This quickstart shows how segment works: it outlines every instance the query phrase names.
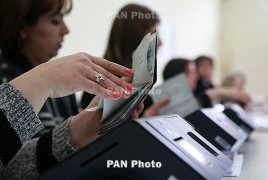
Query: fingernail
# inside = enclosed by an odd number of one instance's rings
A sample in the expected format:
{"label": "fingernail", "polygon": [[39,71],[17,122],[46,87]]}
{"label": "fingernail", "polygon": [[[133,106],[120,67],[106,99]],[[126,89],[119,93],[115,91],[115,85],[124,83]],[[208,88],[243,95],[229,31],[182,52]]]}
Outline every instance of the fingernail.
{"label": "fingernail", "polygon": [[117,98],[121,98],[121,95],[115,92],[113,92],[112,96],[113,94],[113,97]]}
{"label": "fingernail", "polygon": [[131,90],[132,91],[136,88],[130,84],[127,83],[126,85],[127,89]]}
{"label": "fingernail", "polygon": [[128,96],[130,96],[131,93],[128,91],[124,91],[124,94]]}
{"label": "fingernail", "polygon": [[127,67],[126,71],[128,74],[133,75],[134,73],[135,72],[131,69],[128,69]]}

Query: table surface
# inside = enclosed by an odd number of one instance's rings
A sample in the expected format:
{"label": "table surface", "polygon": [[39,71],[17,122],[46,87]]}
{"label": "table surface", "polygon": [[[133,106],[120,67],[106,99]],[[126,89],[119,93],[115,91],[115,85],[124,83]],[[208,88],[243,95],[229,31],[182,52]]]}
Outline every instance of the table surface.
{"label": "table surface", "polygon": [[268,180],[268,129],[260,129],[258,130],[252,134],[248,141],[245,142],[238,150],[238,154],[242,153],[244,156],[243,169],[242,167],[241,175],[238,177],[224,177],[220,180]]}

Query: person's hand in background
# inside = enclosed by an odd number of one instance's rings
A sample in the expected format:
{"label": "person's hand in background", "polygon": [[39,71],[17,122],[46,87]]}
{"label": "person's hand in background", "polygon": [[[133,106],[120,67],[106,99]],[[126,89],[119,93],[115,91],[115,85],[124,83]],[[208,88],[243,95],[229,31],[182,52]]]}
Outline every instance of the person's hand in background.
{"label": "person's hand in background", "polygon": [[143,114],[143,117],[148,117],[161,115],[159,113],[160,108],[168,104],[170,100],[168,99],[164,99],[160,101],[156,103],[155,103],[152,105],[146,110],[145,111]]}

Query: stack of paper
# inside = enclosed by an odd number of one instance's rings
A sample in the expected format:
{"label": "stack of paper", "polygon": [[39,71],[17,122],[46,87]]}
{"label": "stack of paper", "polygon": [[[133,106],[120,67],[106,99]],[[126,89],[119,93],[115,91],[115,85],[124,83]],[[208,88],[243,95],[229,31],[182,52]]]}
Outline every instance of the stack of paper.
{"label": "stack of paper", "polygon": [[100,135],[106,133],[116,126],[124,121],[129,119],[134,110],[141,101],[151,89],[154,84],[155,85],[157,72],[156,71],[156,66],[157,44],[157,36],[155,31],[154,33],[150,33],[145,36],[140,44],[135,51],[133,55],[133,59],[132,68],[135,73],[131,84],[135,87],[135,90],[131,97],[127,99],[112,100],[104,99],[100,99],[98,106],[87,110],[90,111],[95,110],[103,108],[102,120],[100,130]]}

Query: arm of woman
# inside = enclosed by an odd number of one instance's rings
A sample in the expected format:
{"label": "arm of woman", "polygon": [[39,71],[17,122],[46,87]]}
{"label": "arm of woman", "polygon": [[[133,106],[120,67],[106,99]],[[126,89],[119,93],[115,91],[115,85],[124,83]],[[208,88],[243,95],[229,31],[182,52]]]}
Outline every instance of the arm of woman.
{"label": "arm of woman", "polygon": [[[8,84],[1,85],[0,103],[1,113],[0,111],[1,119],[0,128],[1,132],[0,141],[1,146],[0,153],[0,179],[32,179],[45,170],[63,159],[77,149],[72,146],[81,148],[95,139],[97,135],[98,130],[95,125],[100,121],[101,112],[82,112],[76,116],[71,120],[66,121],[52,131],[36,139],[28,140],[43,127],[36,114],[48,97],[58,97],[65,96],[80,90],[85,90],[91,93],[94,93],[104,98],[115,99],[119,98],[115,91],[123,92],[120,97],[128,98],[129,93],[125,93],[127,87],[129,92],[134,89],[124,81],[111,74],[109,71],[113,73],[117,73],[122,76],[132,76],[133,71],[122,66],[107,61],[101,58],[96,58],[84,53],[74,55],[49,62],[41,65],[13,80]],[[84,142],[72,140],[77,131],[82,132],[87,131],[91,137],[83,137]],[[95,73],[103,73],[105,80],[101,83],[96,83]],[[13,134],[5,133],[8,130],[14,130]],[[81,133],[79,135],[88,135],[88,133]],[[76,145],[81,143],[82,146]],[[83,124],[88,126],[80,126]],[[12,147],[14,149],[9,152]]]}
{"label": "arm of woman", "polygon": [[0,179],[33,179],[39,175],[39,174],[64,158],[76,150],[76,149],[69,144],[69,129],[68,131],[69,120],[64,122],[52,131],[44,135],[38,139],[31,139],[31,137],[43,127],[32,107],[28,101],[19,90],[15,89],[12,85],[5,83],[0,86],[0,148]]}
{"label": "arm of woman", "polygon": [[15,155],[21,147],[24,144],[36,133],[43,128],[42,124],[39,120],[32,107],[23,94],[8,83],[5,83],[0,86],[0,148],[0,179],[10,179],[8,178],[4,178],[4,170],[7,166],[10,161]]}
{"label": "arm of woman", "polygon": [[50,132],[44,134],[39,138],[32,139],[25,142],[16,154],[0,173],[0,179],[18,179],[23,180],[34,179],[43,172],[62,160],[77,150],[69,144],[69,124],[70,120],[66,120]]}
{"label": "arm of woman", "polygon": [[234,88],[226,88],[218,87],[220,88],[209,89],[205,91],[205,94],[210,98],[212,102],[215,101],[219,101],[217,100],[224,101],[236,101],[240,103],[245,105],[246,104],[250,101],[250,97],[244,92],[236,89]]}
{"label": "arm of woman", "polygon": [[[18,77],[10,82],[11,85],[23,92],[24,95],[32,105],[36,113],[38,113],[46,100],[49,97],[53,98],[66,96],[78,91],[84,90],[91,94],[95,94],[98,96],[109,99],[128,98],[133,88],[132,86],[114,75],[115,74],[127,77],[131,77],[134,73],[133,70],[127,68],[99,57],[95,57],[85,53],[80,53],[68,56],[47,62],[40,65]],[[104,82],[96,83],[96,73],[101,73],[104,78]]]}
{"label": "arm of woman", "polygon": [[[43,172],[57,163],[61,161],[74,152],[78,149],[82,148],[90,143],[95,140],[98,136],[99,129],[98,129],[101,117],[102,110],[98,110],[93,112],[89,112],[84,110],[84,111],[62,123],[51,131],[43,135],[39,138],[32,139],[25,142],[16,154],[12,159],[0,173],[0,179],[33,179]],[[95,97],[88,107],[88,108],[93,107],[97,105],[100,97]],[[133,116],[133,118],[137,118],[137,114],[136,116],[135,113],[140,113],[141,110],[139,106]],[[31,106],[27,106],[32,115],[36,115],[31,107]],[[142,103],[138,105],[142,107]]]}

